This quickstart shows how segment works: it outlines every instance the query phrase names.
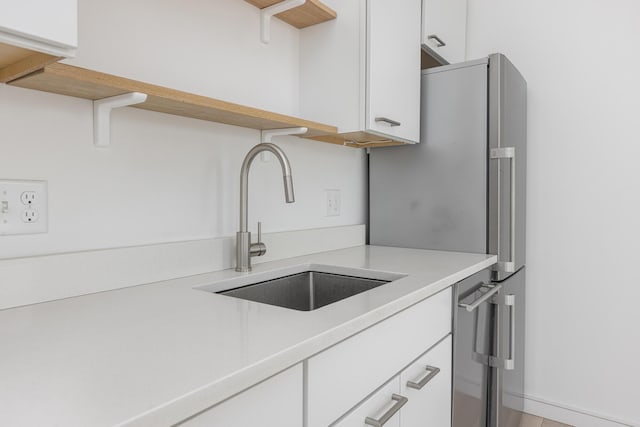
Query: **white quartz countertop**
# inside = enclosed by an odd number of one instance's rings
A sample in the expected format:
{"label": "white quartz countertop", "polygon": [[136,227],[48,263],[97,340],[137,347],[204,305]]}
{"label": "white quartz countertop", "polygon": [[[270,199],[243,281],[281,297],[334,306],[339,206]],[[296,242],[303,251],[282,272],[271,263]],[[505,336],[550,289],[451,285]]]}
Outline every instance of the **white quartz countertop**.
{"label": "white quartz countertop", "polygon": [[[255,265],[252,274],[228,270],[0,311],[0,426],[109,426],[113,425],[158,426],[174,424],[267,378],[495,263],[496,256],[370,246],[362,246]],[[376,271],[378,275],[401,274],[403,278],[310,312],[298,311],[237,299],[193,288],[208,285],[219,289],[256,278],[267,279],[298,271],[311,264],[337,266],[357,274],[363,269]]]}

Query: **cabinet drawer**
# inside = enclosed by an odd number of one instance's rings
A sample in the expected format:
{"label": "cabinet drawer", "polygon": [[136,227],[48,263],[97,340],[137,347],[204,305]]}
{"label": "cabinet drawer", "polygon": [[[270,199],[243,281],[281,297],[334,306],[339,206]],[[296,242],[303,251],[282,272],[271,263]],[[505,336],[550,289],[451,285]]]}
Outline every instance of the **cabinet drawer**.
{"label": "cabinet drawer", "polygon": [[427,349],[451,332],[451,289],[449,288],[383,321],[307,360],[307,417],[308,427],[324,427],[331,423],[408,365]]}
{"label": "cabinet drawer", "polygon": [[422,356],[400,374],[400,394],[409,398],[408,402],[401,410],[403,425],[410,426],[428,425],[442,427],[451,426],[451,401],[452,395],[451,391],[452,375],[452,339],[450,334],[446,339]]}
{"label": "cabinet drawer", "polygon": [[[399,377],[396,376],[387,384],[363,402],[350,413],[331,427],[361,427],[365,425],[365,420],[368,417],[378,420],[395,405],[398,404],[393,399],[393,395],[397,395],[400,387]],[[386,427],[400,427],[400,414],[398,410],[384,425]]]}
{"label": "cabinet drawer", "polygon": [[251,388],[179,424],[180,427],[250,427],[259,425],[285,427],[300,427],[303,422],[303,380],[302,365],[299,364]]}

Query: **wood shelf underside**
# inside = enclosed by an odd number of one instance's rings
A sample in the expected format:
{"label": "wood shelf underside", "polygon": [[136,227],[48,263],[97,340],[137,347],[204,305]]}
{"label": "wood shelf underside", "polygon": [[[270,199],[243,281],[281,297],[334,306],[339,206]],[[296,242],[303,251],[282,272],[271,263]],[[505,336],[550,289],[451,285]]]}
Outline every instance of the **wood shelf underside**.
{"label": "wood shelf underside", "polygon": [[35,71],[60,59],[60,58],[31,50],[10,45],[4,43],[0,43],[0,83],[5,83]]}
{"label": "wood shelf underside", "polygon": [[[317,0],[307,0],[305,4],[279,14],[274,16],[293,26],[300,29],[337,18],[337,14],[334,10]],[[261,9],[265,8],[280,2],[282,0],[244,0]]]}
{"label": "wood shelf underside", "polygon": [[357,148],[370,148],[403,145],[407,145],[405,142],[397,141],[390,138],[384,137],[364,131],[357,131],[355,132],[351,132],[332,134],[326,134],[308,137],[309,139]]}
{"label": "wood shelf underside", "polygon": [[262,130],[295,127],[308,127],[308,132],[301,136],[310,137],[322,135],[334,135],[337,131],[336,127],[215,99],[98,72],[64,64],[55,63],[9,83],[14,86],[87,99],[96,100],[132,92],[141,92],[148,95],[146,102],[131,107],[210,121]]}

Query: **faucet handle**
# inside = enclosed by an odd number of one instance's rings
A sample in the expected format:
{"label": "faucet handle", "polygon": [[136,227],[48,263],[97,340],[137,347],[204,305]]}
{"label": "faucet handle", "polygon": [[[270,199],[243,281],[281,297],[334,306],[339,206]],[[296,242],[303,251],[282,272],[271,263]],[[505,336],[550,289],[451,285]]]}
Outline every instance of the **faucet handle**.
{"label": "faucet handle", "polygon": [[266,246],[263,242],[262,244],[262,238],[261,223],[259,220],[257,224],[258,226],[258,238],[257,242],[253,243],[250,244],[250,256],[261,256],[265,254],[266,252]]}
{"label": "faucet handle", "polygon": [[261,221],[258,221],[257,224],[258,235],[257,240],[258,238],[257,243],[261,243],[262,241],[261,223]]}

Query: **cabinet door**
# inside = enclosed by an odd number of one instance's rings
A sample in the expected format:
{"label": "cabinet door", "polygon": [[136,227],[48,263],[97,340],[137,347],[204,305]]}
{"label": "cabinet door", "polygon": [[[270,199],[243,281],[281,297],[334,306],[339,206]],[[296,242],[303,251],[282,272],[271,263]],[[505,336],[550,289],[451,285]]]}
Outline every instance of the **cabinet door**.
{"label": "cabinet door", "polygon": [[397,140],[413,143],[419,142],[420,130],[420,32],[421,0],[367,0],[367,47],[365,128],[370,132],[392,137]]}
{"label": "cabinet door", "polygon": [[246,427],[261,426],[300,427],[303,423],[303,382],[302,365],[299,364],[291,368],[191,418],[178,425],[182,427]]}
{"label": "cabinet door", "polygon": [[384,425],[386,427],[400,427],[400,414],[398,408],[402,403],[399,399],[394,401],[394,397],[398,399],[399,387],[400,389],[399,377],[396,376],[379,390],[361,403],[337,423],[331,425],[334,427],[362,427],[368,425],[364,422],[369,418],[375,420],[379,420],[386,414],[391,416]]}
{"label": "cabinet door", "polygon": [[0,0],[0,40],[12,44],[16,44],[26,48],[32,48],[36,50],[46,50],[64,54],[68,48],[74,49],[77,45],[77,0]]}
{"label": "cabinet door", "polygon": [[464,61],[466,52],[466,26],[467,0],[423,0],[423,16],[422,43],[433,52],[444,59],[447,63],[454,63]]}
{"label": "cabinet door", "polygon": [[409,401],[401,410],[402,427],[423,427],[430,426],[451,427],[451,405],[452,395],[451,391],[452,377],[452,339],[450,334],[449,336],[407,368],[400,375],[400,394],[407,397]]}

